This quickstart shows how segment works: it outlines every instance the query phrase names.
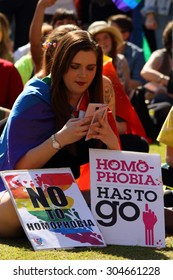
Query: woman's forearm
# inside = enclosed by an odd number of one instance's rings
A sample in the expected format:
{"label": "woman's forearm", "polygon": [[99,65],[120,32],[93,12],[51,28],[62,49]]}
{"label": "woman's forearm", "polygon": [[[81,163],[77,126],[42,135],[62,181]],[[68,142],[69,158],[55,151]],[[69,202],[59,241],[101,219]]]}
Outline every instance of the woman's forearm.
{"label": "woman's forearm", "polygon": [[15,167],[15,169],[27,169],[42,168],[48,161],[57,151],[54,149],[53,148],[51,144],[51,140],[50,138],[38,146],[28,151],[17,163]]}
{"label": "woman's forearm", "polygon": [[[33,169],[42,168],[58,151],[53,146],[52,139],[51,137],[36,147],[30,150],[16,163],[15,168],[16,169]],[[59,136],[56,136],[56,140],[58,140],[57,137]]]}

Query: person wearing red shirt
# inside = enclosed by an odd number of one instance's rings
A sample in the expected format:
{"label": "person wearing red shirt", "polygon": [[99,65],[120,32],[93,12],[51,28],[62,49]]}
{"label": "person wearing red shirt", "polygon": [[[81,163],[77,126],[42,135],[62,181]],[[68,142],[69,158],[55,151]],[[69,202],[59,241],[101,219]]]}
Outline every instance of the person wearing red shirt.
{"label": "person wearing red shirt", "polygon": [[14,64],[6,60],[2,59],[0,59],[0,106],[6,108],[11,109],[15,100],[22,91],[23,89],[23,85],[21,77],[18,71],[15,67]]}

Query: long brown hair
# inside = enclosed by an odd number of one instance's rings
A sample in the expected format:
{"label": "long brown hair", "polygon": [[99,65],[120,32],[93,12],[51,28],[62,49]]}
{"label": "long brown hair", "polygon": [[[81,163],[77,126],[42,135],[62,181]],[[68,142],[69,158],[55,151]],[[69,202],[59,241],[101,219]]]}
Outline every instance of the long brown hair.
{"label": "long brown hair", "polygon": [[62,37],[66,34],[71,31],[80,30],[80,27],[76,26],[78,25],[69,24],[65,24],[67,25],[63,25],[59,26],[52,30],[52,31],[47,37],[44,43],[43,44],[44,49],[43,52],[42,66],[41,70],[42,74],[43,77],[48,75],[50,74],[50,70],[53,62],[53,58],[54,54],[57,44]]}
{"label": "long brown hair", "polygon": [[117,54],[117,43],[114,36],[109,32],[108,33],[110,36],[112,44],[112,47],[110,51],[107,55],[113,59],[115,59],[115,58]]}
{"label": "long brown hair", "polygon": [[169,53],[171,55],[172,55],[172,51],[173,37],[172,39],[173,35],[172,37],[173,33],[173,21],[169,21],[165,27],[163,33],[162,38],[163,44],[166,49]]}
{"label": "long brown hair", "polygon": [[68,101],[68,97],[66,93],[66,88],[63,80],[63,76],[68,70],[70,66],[72,60],[75,55],[80,51],[88,51],[93,50],[97,55],[97,67],[95,76],[91,84],[88,89],[90,100],[90,102],[103,102],[103,93],[102,74],[103,58],[103,54],[101,49],[90,34],[86,31],[82,30],[75,30],[77,31],[72,31],[65,35],[59,42],[56,48],[51,69],[51,97],[52,105],[54,109],[57,121],[57,128],[61,128],[66,122],[70,118],[70,114]]}
{"label": "long brown hair", "polygon": [[14,62],[13,56],[12,53],[12,41],[10,39],[10,34],[9,32],[10,28],[9,21],[5,15],[6,14],[0,13],[0,58],[2,58],[9,61]]}

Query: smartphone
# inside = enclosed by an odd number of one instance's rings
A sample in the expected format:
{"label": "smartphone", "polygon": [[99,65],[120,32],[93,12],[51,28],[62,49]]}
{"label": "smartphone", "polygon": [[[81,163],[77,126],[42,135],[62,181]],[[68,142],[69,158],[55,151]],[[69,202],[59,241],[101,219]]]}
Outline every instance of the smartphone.
{"label": "smartphone", "polygon": [[85,114],[85,117],[92,116],[94,115],[95,111],[99,110],[99,109],[107,107],[107,104],[97,103],[89,103]]}
{"label": "smartphone", "polygon": [[[93,117],[91,121],[91,124],[90,125],[98,121],[99,116],[100,117],[104,118],[107,112],[108,106],[107,104],[99,104],[99,106],[95,106],[95,110],[96,111],[91,111],[94,112],[92,115],[93,115]],[[90,139],[89,135],[94,133],[94,131],[89,127],[85,140],[86,141]],[[91,116],[91,114],[90,115],[91,110],[89,111],[88,109],[89,115],[87,116]]]}

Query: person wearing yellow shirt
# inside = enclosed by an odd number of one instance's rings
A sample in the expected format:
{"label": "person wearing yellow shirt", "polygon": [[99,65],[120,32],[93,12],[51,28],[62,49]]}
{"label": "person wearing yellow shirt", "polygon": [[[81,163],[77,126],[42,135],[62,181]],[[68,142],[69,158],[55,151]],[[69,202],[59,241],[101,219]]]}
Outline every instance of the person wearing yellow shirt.
{"label": "person wearing yellow shirt", "polygon": [[157,138],[158,141],[166,145],[166,163],[162,165],[162,177],[163,183],[166,187],[166,189],[164,192],[164,196],[165,216],[165,223],[166,231],[169,233],[173,233],[173,106],[172,106],[163,125]]}

